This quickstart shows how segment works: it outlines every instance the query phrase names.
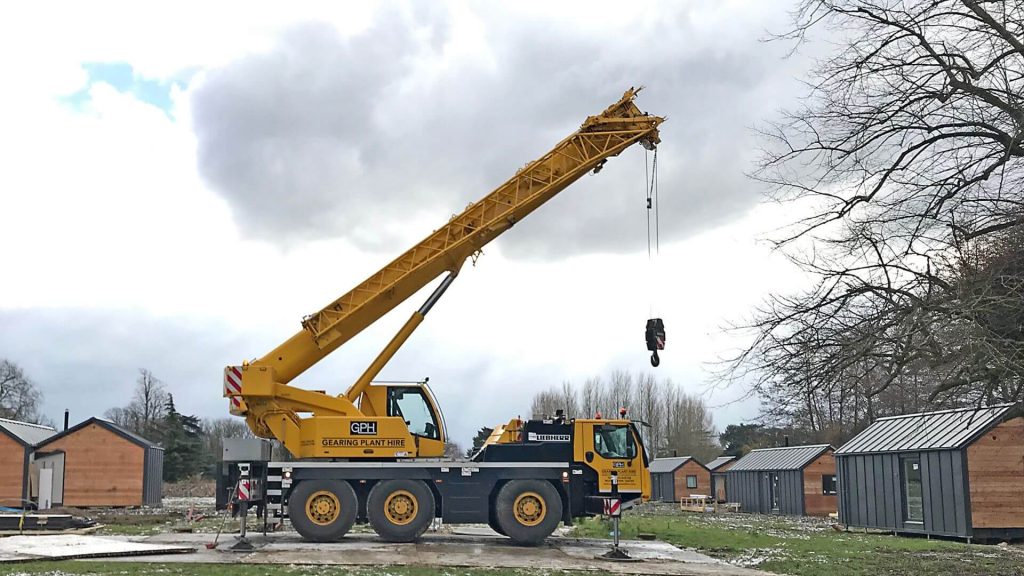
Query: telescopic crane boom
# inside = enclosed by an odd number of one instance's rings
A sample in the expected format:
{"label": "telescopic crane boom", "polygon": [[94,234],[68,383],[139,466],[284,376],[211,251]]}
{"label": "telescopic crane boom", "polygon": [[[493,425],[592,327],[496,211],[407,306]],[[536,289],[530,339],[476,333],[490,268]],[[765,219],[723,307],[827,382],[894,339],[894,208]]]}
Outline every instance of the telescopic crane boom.
{"label": "telescopic crane boom", "polygon": [[[303,319],[301,330],[262,358],[225,369],[225,396],[231,399],[231,413],[245,416],[250,427],[258,436],[279,439],[295,457],[382,458],[440,456],[443,452],[444,432],[439,412],[426,386],[384,387],[368,385],[413,331],[460,270],[466,259],[587,173],[600,171],[605,161],[637,142],[651,150],[659,143],[658,125],[665,119],[642,112],[634,102],[638,89],[631,89],[599,115],[588,117],[579,129],[538,159],[529,163],[500,186],[335,301]],[[445,272],[449,275],[345,394],[337,397],[288,385],[291,381]],[[412,398],[421,398],[424,422],[411,422]]]}

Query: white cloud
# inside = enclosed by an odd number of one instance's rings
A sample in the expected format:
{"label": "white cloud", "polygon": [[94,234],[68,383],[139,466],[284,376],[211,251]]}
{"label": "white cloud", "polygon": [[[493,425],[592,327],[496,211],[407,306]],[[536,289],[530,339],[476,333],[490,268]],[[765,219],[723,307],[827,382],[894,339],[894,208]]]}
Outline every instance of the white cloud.
{"label": "white cloud", "polygon": [[[47,393],[46,411],[55,419],[68,402],[84,417],[125,402],[138,367],[150,368],[175,388],[178,408],[205,416],[226,415],[220,392],[220,367],[261,355],[298,329],[299,318],[335,298],[406,246],[385,245],[379,254],[358,249],[380,235],[412,241],[426,235],[469,199],[484,194],[494,183],[479,175],[454,195],[415,195],[416,211],[362,210],[350,238],[325,236],[282,246],[248,238],[239,225],[245,214],[209,187],[198,173],[193,95],[212,69],[278,49],[282,32],[315,18],[347,38],[381,24],[372,11],[349,4],[186,4],[162,13],[145,4],[69,4],[53,19],[54,9],[16,3],[0,9],[0,62],[11,75],[0,110],[0,249],[8,276],[0,285],[0,354],[24,365]],[[671,218],[664,220],[658,281],[651,281],[643,237],[643,212],[615,199],[642,167],[640,149],[622,154],[619,178],[607,173],[587,179],[486,250],[476,269],[466,266],[456,284],[382,376],[405,379],[430,376],[458,439],[465,442],[477,427],[526,413],[532,393],[565,380],[577,381],[615,369],[649,370],[640,330],[652,307],[668,324],[668,346],[657,374],[700,392],[707,387],[706,363],[737,342],[719,331],[728,319],[742,315],[770,289],[790,287],[799,279],[783,261],[755,243],[755,235],[786,218],[771,208],[751,210],[752,190],[731,190],[742,199],[725,211],[712,209],[726,191],[694,187],[694,173],[711,183],[720,165],[743,166],[729,156],[735,146],[701,136],[717,125],[706,82],[731,83],[728,58],[695,69],[690,96],[648,90],[652,111],[670,116],[661,194]],[[534,72],[537,85],[554,82],[555,74],[586,74],[590,62],[581,60],[578,70],[530,69],[528,56],[506,51],[525,47],[515,27],[558,32],[569,17],[585,41],[555,44],[566,49],[592,45],[650,55],[663,67],[684,58],[692,64],[710,44],[735,42],[776,14],[763,3],[694,3],[670,13],[686,22],[662,22],[665,4],[637,3],[625,15],[618,4],[542,4],[493,5],[456,2],[441,12],[429,4],[391,4],[416,47],[400,84],[377,94],[393,115],[379,120],[391,136],[407,129],[409,140],[440,137],[463,106],[477,105],[475,133],[427,148],[390,169],[407,171],[434,155],[451,172],[478,161],[485,131],[502,122],[515,125],[526,110],[501,93],[503,85],[532,90],[523,77],[503,78],[509,69]],[[172,115],[102,82],[94,82],[81,110],[57,100],[88,85],[83,62],[126,62],[141,76],[165,81],[197,68],[192,86],[172,92]],[[342,391],[426,295],[422,293],[301,378],[299,385]],[[495,174],[526,161],[578,125],[580,102],[552,88],[542,123],[519,129],[515,147],[487,155]],[[604,220],[586,226],[576,223],[575,212],[616,217],[631,245],[618,253],[523,259],[541,235],[550,243],[602,241]],[[441,100],[452,108],[427,122],[417,110],[417,97],[445,84],[466,92]],[[723,408],[715,417],[720,426],[754,414],[750,403]],[[452,84],[468,69],[483,88]],[[582,87],[613,85],[612,100],[624,86],[592,77]],[[606,104],[606,93],[579,96],[598,108]],[[710,402],[724,404],[738,392],[716,391]],[[773,75],[761,88],[769,95],[784,81]],[[608,53],[620,80],[631,72]],[[681,54],[664,53],[670,38]],[[726,214],[728,225],[710,226]]]}

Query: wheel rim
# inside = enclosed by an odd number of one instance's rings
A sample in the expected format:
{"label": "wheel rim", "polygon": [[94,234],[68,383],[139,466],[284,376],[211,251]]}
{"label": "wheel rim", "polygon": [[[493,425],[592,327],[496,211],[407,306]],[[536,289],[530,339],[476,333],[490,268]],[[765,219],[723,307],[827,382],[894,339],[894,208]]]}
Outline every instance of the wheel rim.
{"label": "wheel rim", "polygon": [[321,490],[310,495],[306,502],[306,511],[308,519],[314,523],[321,526],[329,525],[334,522],[339,518],[341,509],[340,501],[335,493],[325,490]]}
{"label": "wheel rim", "polygon": [[410,523],[415,519],[418,509],[418,502],[415,496],[411,493],[405,490],[398,490],[391,493],[385,501],[384,506],[385,516],[390,523],[397,525],[406,525]]}
{"label": "wheel rim", "polygon": [[514,516],[519,523],[528,526],[535,526],[541,523],[546,515],[546,504],[542,496],[533,491],[520,494],[515,500],[513,509]]}

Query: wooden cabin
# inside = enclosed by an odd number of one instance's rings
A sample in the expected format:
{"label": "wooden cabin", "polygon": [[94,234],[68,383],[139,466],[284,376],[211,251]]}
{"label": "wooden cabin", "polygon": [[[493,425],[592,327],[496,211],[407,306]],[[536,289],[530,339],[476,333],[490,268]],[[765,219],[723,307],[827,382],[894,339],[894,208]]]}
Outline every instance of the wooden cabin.
{"label": "wooden cabin", "polygon": [[721,456],[706,464],[711,474],[711,493],[716,502],[727,502],[727,478],[725,473],[736,461],[736,456]]}
{"label": "wooden cabin", "polygon": [[144,506],[158,506],[161,501],[163,465],[163,448],[108,421],[97,418],[91,418],[37,444],[36,452],[44,468],[51,469],[54,478],[60,478],[59,486],[55,484],[52,494],[41,494],[40,499],[49,496],[53,506],[94,507]]}
{"label": "wooden cabin", "polygon": [[881,418],[836,451],[841,492],[839,503],[840,521],[848,526],[890,530],[895,533],[910,533],[986,540],[1024,538],[1024,418],[1008,404],[977,409],[951,410]]}
{"label": "wooden cabin", "polygon": [[31,497],[29,468],[34,456],[34,445],[56,433],[55,428],[0,418],[0,506],[15,508],[21,508],[27,504]]}
{"label": "wooden cabin", "polygon": [[710,472],[705,466],[691,456],[664,458],[655,459],[649,467],[652,483],[652,499],[667,502],[676,502],[694,495],[711,496],[711,487]]}
{"label": "wooden cabin", "polygon": [[826,444],[753,450],[735,462],[725,473],[727,480],[726,492],[728,501],[740,503],[740,511],[767,514],[777,514],[799,516],[826,516],[836,511],[837,501],[836,467],[833,447]]}

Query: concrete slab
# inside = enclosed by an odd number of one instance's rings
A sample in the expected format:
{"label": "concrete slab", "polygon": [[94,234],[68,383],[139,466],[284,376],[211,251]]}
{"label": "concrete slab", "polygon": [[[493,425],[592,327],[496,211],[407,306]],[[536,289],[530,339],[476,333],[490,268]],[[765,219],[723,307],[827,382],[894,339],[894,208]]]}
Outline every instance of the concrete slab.
{"label": "concrete slab", "polygon": [[616,563],[593,558],[609,549],[608,541],[551,536],[544,545],[537,547],[521,547],[494,533],[460,527],[457,531],[470,533],[428,533],[419,542],[411,544],[386,543],[373,534],[350,534],[339,542],[322,544],[306,542],[293,532],[250,536],[257,549],[250,552],[234,552],[227,550],[235,541],[236,536],[222,537],[218,550],[208,550],[203,546],[214,538],[208,534],[161,534],[146,538],[145,543],[194,547],[196,554],[169,556],[158,555],[130,559],[133,561],[166,562],[329,565],[374,566],[403,565],[462,567],[505,567],[543,571],[560,570],[585,570],[627,574],[747,576],[766,576],[764,572],[733,566],[691,550],[682,550],[664,542],[652,541],[624,541],[623,546],[633,556],[644,560],[636,563]]}
{"label": "concrete slab", "polygon": [[123,540],[84,535],[59,534],[61,535],[23,535],[0,538],[0,563],[27,561],[44,559],[53,560],[126,556],[182,554],[195,551],[194,547],[177,543],[150,543],[132,542]]}

